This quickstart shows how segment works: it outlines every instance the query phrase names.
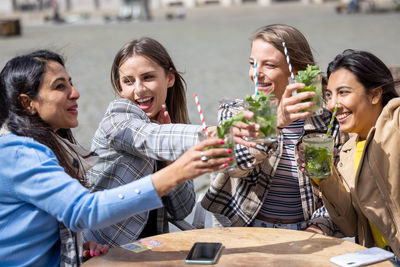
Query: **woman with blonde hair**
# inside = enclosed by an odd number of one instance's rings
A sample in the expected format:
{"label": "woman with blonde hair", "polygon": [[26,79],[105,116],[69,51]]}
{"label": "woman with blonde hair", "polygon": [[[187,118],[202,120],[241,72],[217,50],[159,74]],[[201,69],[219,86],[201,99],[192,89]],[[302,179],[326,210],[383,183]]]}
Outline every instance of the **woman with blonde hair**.
{"label": "woman with blonde hair", "polygon": [[[227,221],[222,225],[227,226],[246,226],[284,228],[298,230],[302,230],[313,224],[317,224],[320,219],[312,220],[313,213],[322,206],[322,201],[317,190],[313,190],[310,177],[299,171],[296,161],[297,155],[296,148],[303,135],[312,132],[326,132],[332,114],[325,108],[322,114],[318,115],[306,110],[315,104],[309,101],[302,101],[314,97],[314,92],[291,93],[305,86],[300,83],[288,84],[288,79],[291,75],[284,49],[287,48],[287,52],[294,74],[301,70],[305,70],[308,65],[316,65],[309,45],[303,34],[294,27],[282,24],[275,24],[262,27],[257,30],[251,39],[251,47],[249,77],[254,84],[254,71],[258,72],[258,91],[267,94],[274,94],[279,101],[277,121],[278,132],[278,141],[271,144],[259,145],[254,149],[238,145],[236,154],[239,168],[228,173],[218,174],[212,183],[202,202],[204,208],[216,214],[223,215]],[[241,100],[221,105],[219,111],[219,122],[230,117],[237,112],[241,104]],[[337,123],[335,120],[333,131],[336,146],[340,145],[341,141]],[[334,229],[334,224],[323,226]],[[255,71],[255,59],[258,63]]]}

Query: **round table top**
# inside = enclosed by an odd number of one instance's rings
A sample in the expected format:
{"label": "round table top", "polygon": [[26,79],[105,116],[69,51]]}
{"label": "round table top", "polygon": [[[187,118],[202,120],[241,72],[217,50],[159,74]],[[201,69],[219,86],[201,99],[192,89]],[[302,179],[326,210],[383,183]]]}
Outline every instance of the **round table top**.
{"label": "round table top", "polygon": [[[233,227],[229,228],[210,228],[170,233],[151,237],[152,240],[158,241],[159,245],[143,252],[133,252],[120,247],[111,249],[108,254],[92,258],[82,265],[86,267],[95,266],[181,266],[187,265],[184,260],[190,249],[195,242],[221,242],[224,248],[219,259],[216,264],[220,266],[277,266],[281,267],[288,266],[337,266],[329,261],[331,257],[364,249],[365,247],[345,240],[302,231],[251,227]],[[372,266],[393,266],[388,260]]]}

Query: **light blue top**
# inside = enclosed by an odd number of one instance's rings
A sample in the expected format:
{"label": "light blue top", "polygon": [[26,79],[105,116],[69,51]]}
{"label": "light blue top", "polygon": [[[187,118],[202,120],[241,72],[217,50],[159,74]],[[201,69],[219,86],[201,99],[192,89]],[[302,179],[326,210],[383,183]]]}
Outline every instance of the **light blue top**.
{"label": "light blue top", "polygon": [[59,164],[53,152],[48,148],[30,138],[9,134],[0,138],[0,266],[58,266],[60,259],[60,251],[58,221],[63,222],[65,226],[76,232],[87,228],[102,227],[112,224],[136,213],[161,207],[162,203],[152,184],[151,175],[123,186],[108,190],[91,193],[76,180],[67,175]]}

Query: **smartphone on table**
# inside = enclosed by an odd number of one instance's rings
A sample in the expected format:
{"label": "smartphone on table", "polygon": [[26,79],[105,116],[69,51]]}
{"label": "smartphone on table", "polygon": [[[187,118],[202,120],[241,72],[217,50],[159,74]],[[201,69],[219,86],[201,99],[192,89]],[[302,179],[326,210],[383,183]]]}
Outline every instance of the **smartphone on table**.
{"label": "smartphone on table", "polygon": [[192,247],[189,252],[185,260],[186,263],[191,264],[213,264],[217,261],[222,249],[222,243],[216,242],[196,242]]}

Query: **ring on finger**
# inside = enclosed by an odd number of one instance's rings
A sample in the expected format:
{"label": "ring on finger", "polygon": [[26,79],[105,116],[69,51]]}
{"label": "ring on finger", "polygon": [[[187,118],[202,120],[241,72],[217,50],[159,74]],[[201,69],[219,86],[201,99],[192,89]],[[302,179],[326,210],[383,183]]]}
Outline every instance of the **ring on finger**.
{"label": "ring on finger", "polygon": [[207,162],[208,161],[208,157],[206,156],[205,155],[204,151],[201,151],[200,155],[201,153],[201,157],[200,160],[204,162]]}

